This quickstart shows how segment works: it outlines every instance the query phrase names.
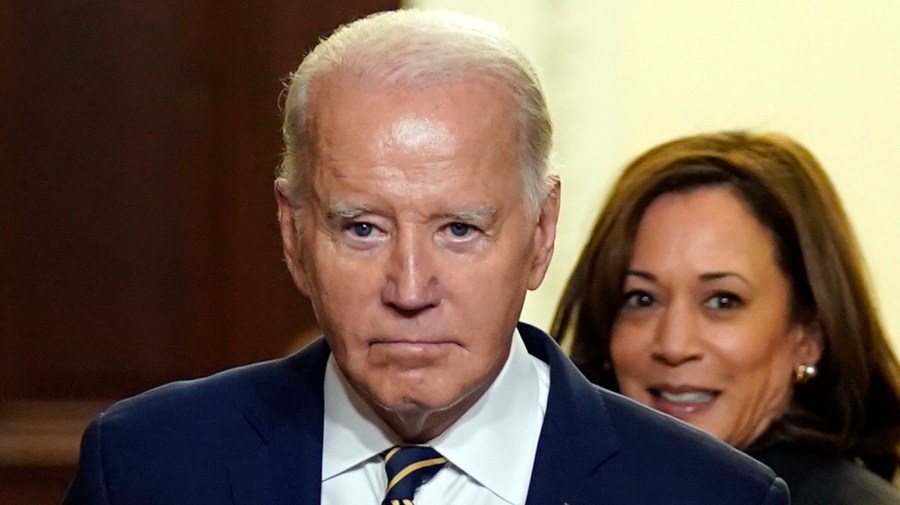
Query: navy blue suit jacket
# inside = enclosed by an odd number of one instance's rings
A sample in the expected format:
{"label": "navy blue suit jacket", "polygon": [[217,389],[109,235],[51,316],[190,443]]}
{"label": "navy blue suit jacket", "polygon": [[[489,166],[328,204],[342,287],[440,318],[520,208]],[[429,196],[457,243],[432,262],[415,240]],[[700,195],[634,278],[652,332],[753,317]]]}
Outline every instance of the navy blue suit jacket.
{"label": "navy blue suit jacket", "polygon": [[[279,505],[320,503],[323,414],[323,376],[330,348],[320,339],[290,357],[234,369],[204,379],[170,384],[116,404],[93,421],[84,434],[79,467],[63,504],[170,505]],[[590,384],[546,334],[523,323],[519,330],[530,353],[549,364],[551,381],[548,402],[526,504],[553,504],[691,504],[772,505],[788,503],[786,485],[767,468],[739,452],[682,423]]]}

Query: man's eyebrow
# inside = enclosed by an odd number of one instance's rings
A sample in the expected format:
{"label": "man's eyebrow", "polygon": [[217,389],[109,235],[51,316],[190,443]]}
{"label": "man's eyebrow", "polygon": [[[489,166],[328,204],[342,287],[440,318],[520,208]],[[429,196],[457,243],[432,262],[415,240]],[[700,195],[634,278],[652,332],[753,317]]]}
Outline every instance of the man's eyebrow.
{"label": "man's eyebrow", "polygon": [[489,205],[483,205],[469,208],[464,208],[450,211],[439,214],[440,218],[457,221],[493,221],[498,213],[497,208]]}
{"label": "man's eyebrow", "polygon": [[[437,214],[438,218],[457,221],[491,221],[495,219],[498,213],[497,209],[493,206],[487,205],[478,206],[447,211]],[[326,216],[328,220],[339,219],[355,219],[362,215],[374,212],[371,207],[363,204],[355,205],[356,204],[337,203],[327,209]]]}
{"label": "man's eyebrow", "polygon": [[326,213],[327,220],[340,219],[353,219],[372,211],[371,208],[365,205],[354,205],[342,203],[337,203],[329,208]]}

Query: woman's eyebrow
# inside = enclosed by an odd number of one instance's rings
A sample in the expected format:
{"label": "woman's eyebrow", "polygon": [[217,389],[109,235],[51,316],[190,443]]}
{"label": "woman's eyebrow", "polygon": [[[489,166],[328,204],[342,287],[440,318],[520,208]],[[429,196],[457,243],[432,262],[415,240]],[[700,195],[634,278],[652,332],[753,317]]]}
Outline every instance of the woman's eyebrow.
{"label": "woman's eyebrow", "polygon": [[656,276],[648,272],[640,270],[629,269],[626,273],[626,276],[634,276],[638,277],[654,282],[658,281],[657,280]]}

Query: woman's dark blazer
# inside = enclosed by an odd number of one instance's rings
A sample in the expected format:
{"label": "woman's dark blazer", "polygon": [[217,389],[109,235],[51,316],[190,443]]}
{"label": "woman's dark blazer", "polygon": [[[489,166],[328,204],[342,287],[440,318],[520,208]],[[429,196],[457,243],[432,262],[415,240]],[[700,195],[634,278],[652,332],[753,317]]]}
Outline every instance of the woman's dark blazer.
{"label": "woman's dark blazer", "polygon": [[773,469],[788,485],[790,492],[792,505],[900,505],[900,491],[885,480],[861,466],[843,458],[810,449],[795,447],[781,447],[758,451],[749,451],[749,454]]}

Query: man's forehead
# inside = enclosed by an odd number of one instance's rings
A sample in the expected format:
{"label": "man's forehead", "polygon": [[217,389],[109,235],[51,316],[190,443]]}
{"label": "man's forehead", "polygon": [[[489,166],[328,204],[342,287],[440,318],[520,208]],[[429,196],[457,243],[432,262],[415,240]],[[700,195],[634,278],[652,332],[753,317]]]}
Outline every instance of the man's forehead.
{"label": "man's forehead", "polygon": [[[465,78],[458,76],[454,78],[404,84],[386,85],[364,81],[338,74],[326,76],[316,79],[310,92],[309,108],[308,112],[313,125],[334,118],[336,112],[345,112],[352,116],[364,119],[367,111],[359,109],[360,104],[376,104],[389,101],[394,109],[417,104],[437,112],[443,106],[448,110],[457,111],[453,103],[463,95],[467,101],[482,103],[481,109],[471,115],[474,121],[484,116],[485,108],[495,108],[505,115],[516,110],[516,92],[510,85],[488,75],[473,74]],[[455,94],[456,98],[447,98]]]}
{"label": "man's forehead", "polygon": [[384,148],[397,147],[414,150],[428,149],[432,152],[444,151],[449,155],[452,151],[455,141],[455,133],[451,131],[444,122],[419,114],[407,114],[398,118],[389,125],[390,131],[381,141]]}

